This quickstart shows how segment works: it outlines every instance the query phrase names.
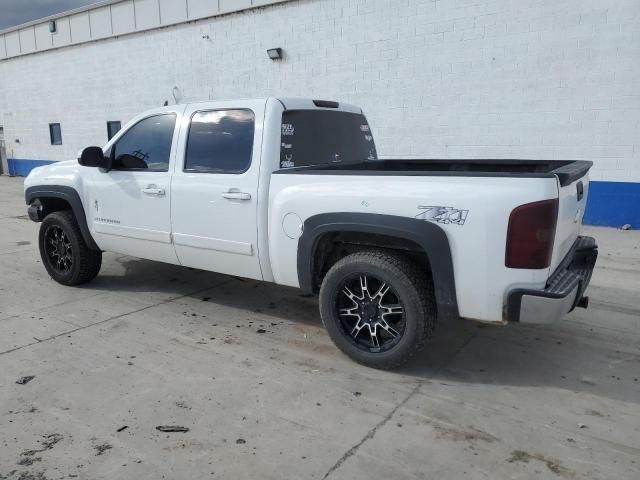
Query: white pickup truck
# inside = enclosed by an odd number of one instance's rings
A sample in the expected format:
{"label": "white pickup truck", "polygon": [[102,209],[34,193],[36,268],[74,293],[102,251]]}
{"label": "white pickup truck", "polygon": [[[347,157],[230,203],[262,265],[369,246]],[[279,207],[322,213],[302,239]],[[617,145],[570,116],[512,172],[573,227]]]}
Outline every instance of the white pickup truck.
{"label": "white pickup truck", "polygon": [[498,324],[510,322],[548,323],[589,302],[584,295],[597,257],[597,246],[593,238],[579,236],[588,190],[590,162],[534,160],[379,160],[370,127],[360,108],[331,101],[273,98],[203,103],[163,107],[137,116],[103,147],[88,147],[77,161],[61,162],[33,170],[24,183],[30,219],[41,223],[39,243],[43,264],[53,279],[67,286],[89,282],[99,273],[103,250],[300,288],[309,293],[319,292],[320,313],[327,330],[338,347],[357,361],[378,368],[393,368],[405,362],[432,335],[436,322],[464,318]]}

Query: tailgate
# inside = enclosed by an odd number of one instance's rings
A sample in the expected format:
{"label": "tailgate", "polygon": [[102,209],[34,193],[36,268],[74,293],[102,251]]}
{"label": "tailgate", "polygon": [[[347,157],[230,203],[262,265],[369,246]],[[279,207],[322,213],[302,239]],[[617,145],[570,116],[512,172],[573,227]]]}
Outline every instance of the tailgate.
{"label": "tailgate", "polygon": [[554,272],[569,251],[579,235],[588,197],[589,179],[588,172],[592,165],[592,162],[573,162],[558,171],[559,204],[557,225],[550,272]]}

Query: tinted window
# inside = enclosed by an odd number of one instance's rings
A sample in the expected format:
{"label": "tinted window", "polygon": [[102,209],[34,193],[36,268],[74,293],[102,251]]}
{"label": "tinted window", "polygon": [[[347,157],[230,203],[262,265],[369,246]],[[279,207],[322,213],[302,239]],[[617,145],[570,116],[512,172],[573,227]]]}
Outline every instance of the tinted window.
{"label": "tinted window", "polygon": [[255,117],[252,111],[246,110],[220,110],[214,111],[198,112],[193,116],[188,137],[185,166],[185,171],[212,173],[241,173],[247,170],[251,163],[255,126]]}
{"label": "tinted window", "polygon": [[147,118],[139,122],[128,130],[117,142],[113,147],[113,151],[108,153],[114,157],[112,168],[122,170],[168,171],[172,142],[176,119],[175,114],[166,114]]}
{"label": "tinted window", "polygon": [[110,121],[108,122],[107,123],[107,128],[108,140],[111,140],[117,133],[121,128],[121,122],[119,121]]}
{"label": "tinted window", "polygon": [[364,115],[339,111],[319,110],[290,110],[283,112],[281,146],[281,168],[285,168],[342,163],[357,162],[368,160],[377,160],[377,152],[370,128]]}
{"label": "tinted window", "polygon": [[61,127],[59,123],[55,123],[53,124],[49,124],[50,136],[51,145],[62,145],[61,128]]}

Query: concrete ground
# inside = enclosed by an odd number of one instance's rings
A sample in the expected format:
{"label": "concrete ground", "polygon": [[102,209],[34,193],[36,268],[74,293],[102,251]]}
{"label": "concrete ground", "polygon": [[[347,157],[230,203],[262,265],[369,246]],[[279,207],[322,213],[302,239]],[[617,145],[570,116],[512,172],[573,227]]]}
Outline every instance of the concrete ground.
{"label": "concrete ground", "polygon": [[[37,225],[25,218],[21,179],[0,178],[0,479],[172,479],[221,478],[296,479],[551,478],[638,479],[640,467],[640,232],[587,228],[599,241],[602,253],[590,289],[591,309],[576,311],[558,325],[489,327],[461,321],[443,326],[423,354],[400,372],[379,372],[355,364],[335,349],[322,327],[315,298],[305,298],[296,290],[106,253],[100,277],[85,288],[65,288],[50,280],[41,264],[37,248]],[[187,426],[188,433],[162,433],[156,426]],[[23,386],[15,381],[24,376],[35,376]]]}

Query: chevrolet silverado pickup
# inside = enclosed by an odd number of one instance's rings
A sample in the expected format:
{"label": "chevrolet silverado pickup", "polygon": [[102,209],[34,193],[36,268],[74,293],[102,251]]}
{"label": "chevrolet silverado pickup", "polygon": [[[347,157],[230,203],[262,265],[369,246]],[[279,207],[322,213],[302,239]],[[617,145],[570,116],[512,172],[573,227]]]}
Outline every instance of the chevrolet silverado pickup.
{"label": "chevrolet silverado pickup", "polygon": [[40,223],[39,246],[44,267],[55,281],[70,286],[84,284],[98,275],[104,251],[296,287],[309,294],[318,293],[321,318],[334,343],[354,360],[376,368],[394,368],[406,362],[433,334],[436,323],[463,318],[497,324],[512,322],[549,323],[588,303],[585,293],[598,254],[595,240],[579,235],[588,194],[590,161],[533,160],[379,159],[370,126],[360,108],[332,101],[272,98],[169,106],[139,114],[103,147],[86,147],[79,159],[35,168],[24,182],[29,218]]}

